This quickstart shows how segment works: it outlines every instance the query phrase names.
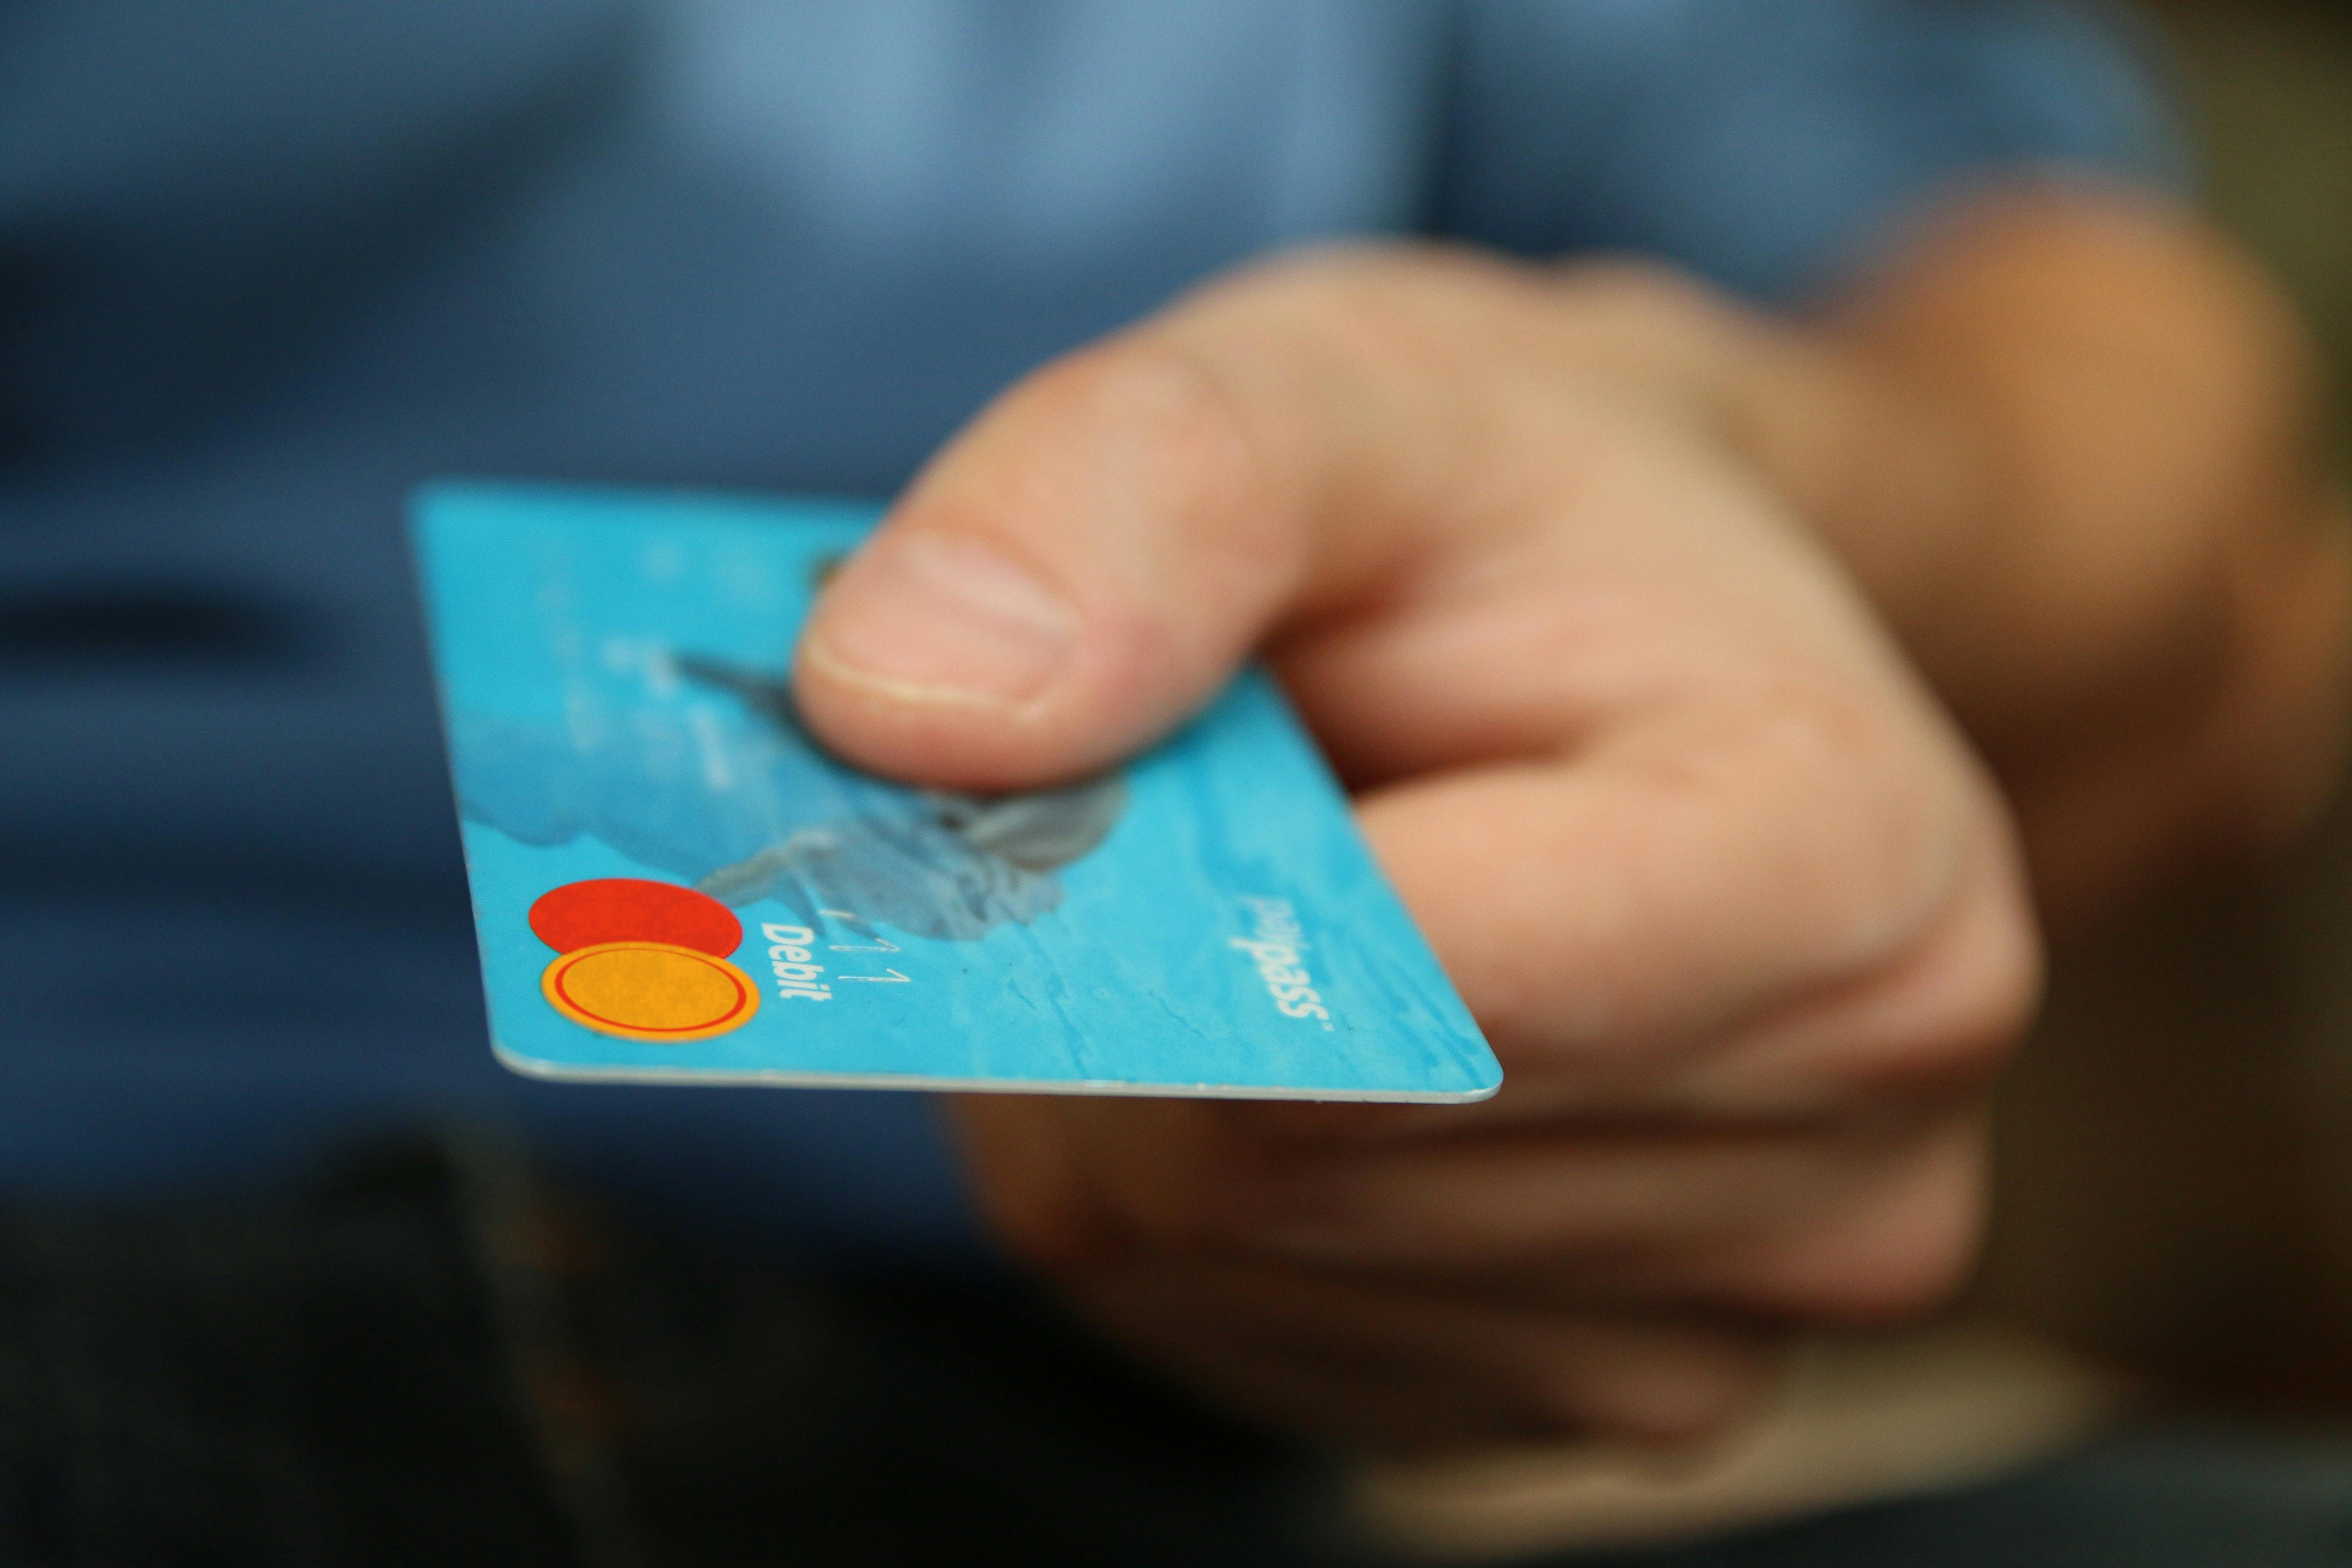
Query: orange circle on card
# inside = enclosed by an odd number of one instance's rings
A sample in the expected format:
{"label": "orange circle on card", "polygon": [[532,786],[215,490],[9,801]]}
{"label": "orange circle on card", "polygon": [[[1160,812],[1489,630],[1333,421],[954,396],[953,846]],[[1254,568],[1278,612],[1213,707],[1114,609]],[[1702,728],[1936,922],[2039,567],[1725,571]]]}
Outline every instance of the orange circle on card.
{"label": "orange circle on card", "polygon": [[750,977],[726,959],[685,945],[625,940],[583,947],[559,957],[543,971],[542,992],[556,1011],[595,1032],[624,1038],[672,1043],[705,1039],[740,1027],[757,1012],[761,995]]}
{"label": "orange circle on card", "polygon": [[529,910],[529,925],[541,940],[560,952],[570,952],[586,946],[628,941],[649,942],[688,948],[724,959],[742,942],[742,927],[731,910],[713,898],[682,886],[640,879],[611,878],[583,880],[554,889],[537,899]]}

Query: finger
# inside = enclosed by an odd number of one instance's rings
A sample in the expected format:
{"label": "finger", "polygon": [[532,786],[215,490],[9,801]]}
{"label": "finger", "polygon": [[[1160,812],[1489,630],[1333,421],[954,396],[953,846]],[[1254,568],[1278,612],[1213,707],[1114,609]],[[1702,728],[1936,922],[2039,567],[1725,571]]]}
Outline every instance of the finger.
{"label": "finger", "polygon": [[1381,1271],[1400,1278],[1553,1280],[1553,1300],[1585,1303],[1706,1299],[1777,1312],[1838,1287],[1837,1259],[1848,1258],[1857,1296],[1902,1296],[1901,1279],[1926,1289],[1965,1262],[1985,1156],[1976,1103],[1824,1122],[1673,1125],[1640,1130],[1570,1121],[1537,1131],[1319,1145],[1266,1141],[1221,1105],[1178,1101],[1142,1104],[971,1096],[957,1110],[983,1208],[1013,1250],[1056,1275],[1097,1273],[1141,1254],[1198,1258],[1255,1257],[1321,1268]]}
{"label": "finger", "polygon": [[1239,1262],[1150,1267],[1088,1288],[1082,1296],[1088,1313],[1172,1369],[1261,1416],[1351,1443],[1390,1447],[1461,1438],[1596,1434],[1664,1443],[1686,1443],[1712,1434],[1752,1409],[1769,1388],[1778,1361],[1773,1336],[1725,1325],[1531,1309],[1510,1301]]}
{"label": "finger", "polygon": [[1303,1148],[1483,1137],[1555,1125],[1663,1132],[1706,1126],[1756,1131],[1906,1114],[1928,1115],[1974,1099],[2027,1026],[2040,994],[2041,962],[2017,866],[1998,822],[1988,822],[1949,907],[1906,955],[1848,981],[1801,991],[1741,1024],[1720,1046],[1660,1073],[1646,1056],[1637,1063],[1551,1061],[1542,1073],[1523,1073],[1492,1100],[1464,1107],[1260,1104],[1228,1108],[1255,1137]]}
{"label": "finger", "polygon": [[[1051,366],[1008,392],[937,458],[867,544],[835,578],[806,626],[795,664],[796,696],[811,725],[845,755],[884,771],[971,787],[1016,787],[1088,771],[1139,748],[1207,699],[1266,630],[1287,616],[1367,595],[1414,552],[1461,534],[1454,476],[1475,469],[1500,418],[1491,386],[1434,323],[1465,292],[1536,310],[1539,293],[1486,264],[1363,258],[1282,267],[1209,291],[1156,321]],[[1484,289],[1427,286],[1432,272],[1485,279]]]}
{"label": "finger", "polygon": [[1106,1200],[1108,1194],[1084,1166],[1084,1145],[1069,1127],[1070,1104],[1057,1097],[962,1093],[940,1098],[936,1106],[962,1153],[975,1201],[992,1232],[1014,1255],[1051,1272],[1102,1264],[1122,1252],[1132,1231]]}
{"label": "finger", "polygon": [[1689,1304],[1706,1302],[1806,1321],[1864,1325],[1901,1321],[1942,1304],[1961,1286],[1977,1258],[1986,1217],[1989,1165],[1984,1116],[1981,1111],[1956,1118],[1893,1179],[1859,1189],[1826,1214],[1703,1247],[1660,1250],[1622,1259],[1616,1268],[1579,1270],[1578,1289],[1602,1289],[1629,1300],[1663,1300]]}
{"label": "finger", "polygon": [[1744,1022],[1797,995],[1854,981],[1902,958],[1930,932],[1963,889],[1991,805],[1981,782],[1942,736],[1827,680],[1676,702],[1612,727],[1566,763],[1485,767],[1388,787],[1360,802],[1360,817],[1377,855],[1519,1084],[1550,1074],[1653,1076],[1698,1048],[1721,1047]]}
{"label": "finger", "polygon": [[1678,1284],[1738,1283],[1746,1276],[1735,1263],[1702,1282],[1681,1260],[1738,1255],[1769,1238],[1811,1232],[1917,1188],[1948,1163],[1948,1122],[1885,1131],[1616,1135],[1568,1130],[1548,1136],[1405,1145],[1301,1163],[1293,1172],[1199,1195],[1184,1237],[1165,1245],[1192,1251],[1229,1250],[1328,1268],[1376,1268],[1429,1278],[1504,1276],[1588,1266],[1595,1279],[1672,1277]]}
{"label": "finger", "polygon": [[1219,1105],[1181,1101],[1140,1105],[982,1097],[961,1112],[985,1205],[1015,1249],[1055,1272],[1097,1269],[1138,1253],[1189,1258],[1255,1256],[1323,1268],[1371,1268],[1428,1278],[1523,1275],[1577,1264],[1636,1262],[1656,1273],[1668,1259],[1813,1228],[1912,1186],[1948,1162],[1955,1127],[1974,1127],[1973,1107],[1823,1123],[1678,1126],[1638,1131],[1570,1121],[1538,1131],[1474,1137],[1313,1146],[1264,1141]]}
{"label": "finger", "polygon": [[1312,1258],[1268,1258],[1266,1266],[1306,1268],[1381,1283],[1476,1290],[1493,1299],[1569,1315],[1717,1313],[1747,1323],[1832,1323],[1864,1326],[1904,1320],[1942,1304],[1964,1281],[1982,1239],[1989,1167],[1985,1116],[1980,1109],[1954,1116],[1881,1174],[1807,1211],[1778,1215],[1738,1231],[1631,1237],[1622,1244],[1559,1250],[1498,1251],[1491,1261],[1469,1267],[1388,1256],[1377,1248],[1324,1247]]}

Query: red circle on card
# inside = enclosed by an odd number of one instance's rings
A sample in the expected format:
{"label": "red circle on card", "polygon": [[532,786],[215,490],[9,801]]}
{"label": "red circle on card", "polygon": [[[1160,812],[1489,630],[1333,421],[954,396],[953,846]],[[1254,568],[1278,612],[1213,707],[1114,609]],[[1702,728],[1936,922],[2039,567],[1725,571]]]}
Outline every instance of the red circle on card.
{"label": "red circle on card", "polygon": [[548,945],[566,954],[589,946],[619,942],[652,942],[689,949],[723,958],[733,953],[743,939],[740,922],[724,904],[692,889],[645,879],[612,878],[583,880],[550,890],[533,903],[528,916],[530,927]]}

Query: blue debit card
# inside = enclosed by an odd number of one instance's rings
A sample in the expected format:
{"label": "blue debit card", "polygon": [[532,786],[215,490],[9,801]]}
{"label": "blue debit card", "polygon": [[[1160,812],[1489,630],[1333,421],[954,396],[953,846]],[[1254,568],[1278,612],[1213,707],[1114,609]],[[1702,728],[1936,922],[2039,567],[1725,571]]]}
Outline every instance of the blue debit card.
{"label": "blue debit card", "polygon": [[885,782],[827,757],[800,728],[789,696],[788,653],[825,573],[874,525],[877,505],[462,483],[422,491],[414,514],[497,1054],[517,1071],[568,1079],[1433,1101],[1479,1100],[1499,1086],[1499,1065],[1357,833],[1342,795],[1272,681],[1251,671],[1177,735],[1116,773],[1052,789],[987,797]]}

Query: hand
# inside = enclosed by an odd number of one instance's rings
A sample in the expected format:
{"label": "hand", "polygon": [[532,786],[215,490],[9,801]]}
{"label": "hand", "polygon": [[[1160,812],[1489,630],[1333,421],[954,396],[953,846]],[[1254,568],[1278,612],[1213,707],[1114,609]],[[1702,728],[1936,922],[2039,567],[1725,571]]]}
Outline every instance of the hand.
{"label": "hand", "polygon": [[1261,645],[1358,799],[1362,828],[1504,1061],[1504,1091],[1475,1108],[1325,1107],[971,1096],[956,1103],[981,1203],[1003,1236],[1109,1333],[1231,1407],[1348,1446],[1399,1449],[1561,1430],[1675,1439],[1710,1430],[1756,1397],[1788,1324],[1876,1320],[1939,1300],[1969,1261],[1983,1204],[1982,1091],[2035,994],[2038,948],[2000,797],[1834,561],[1664,370],[1724,326],[1694,290],[1626,271],[1529,271],[1435,252],[1325,255],[1242,276],[1023,382],[948,447],[833,584],[799,650],[798,695],[807,720],[845,754],[881,770],[971,789],[1026,786],[1108,764],[1180,721]]}

